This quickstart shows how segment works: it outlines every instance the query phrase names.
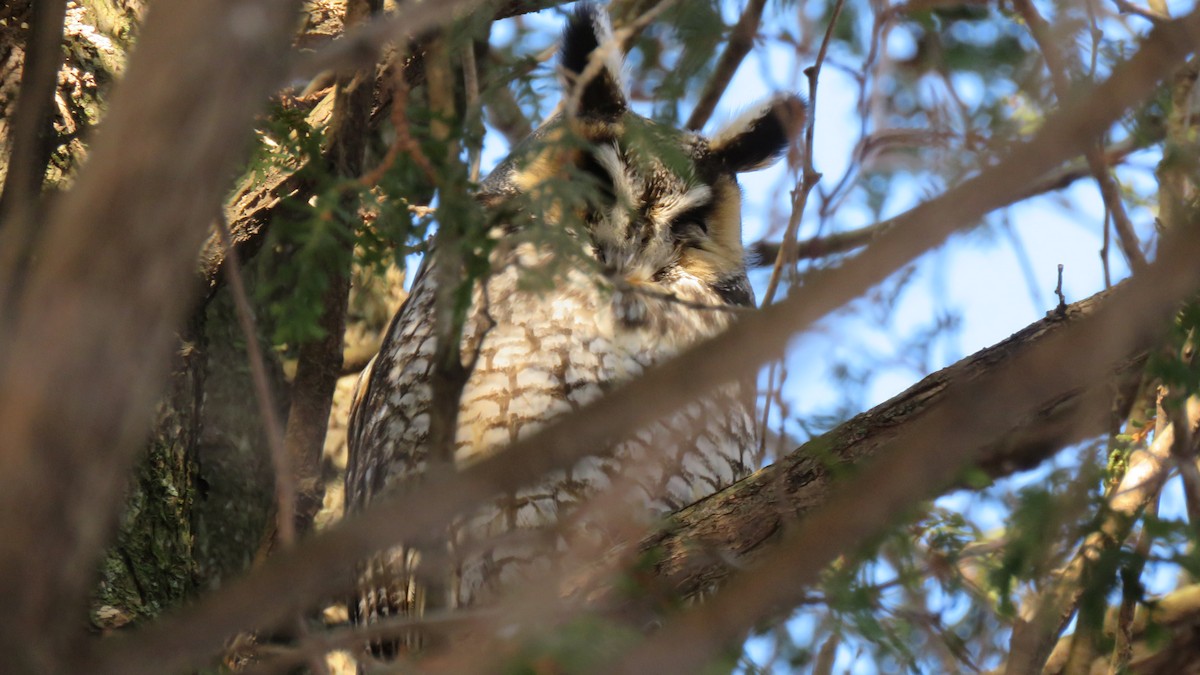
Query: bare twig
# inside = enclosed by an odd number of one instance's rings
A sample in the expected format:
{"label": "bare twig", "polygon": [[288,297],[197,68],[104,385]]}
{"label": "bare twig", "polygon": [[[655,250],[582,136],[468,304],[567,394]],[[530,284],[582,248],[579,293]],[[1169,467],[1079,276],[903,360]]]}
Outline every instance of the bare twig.
{"label": "bare twig", "polygon": [[1059,302],[1055,311],[1060,314],[1066,310],[1066,300],[1062,288],[1064,265],[1060,263],[1057,266],[1057,284],[1055,290],[1055,294],[1058,298]]}
{"label": "bare twig", "polygon": [[[1122,583],[1122,598],[1115,621],[1115,640],[1110,661],[1110,672],[1118,673],[1127,668],[1132,657],[1135,638],[1134,621],[1138,605],[1142,602],[1144,589],[1141,578],[1154,539],[1144,524],[1134,548],[1134,555],[1129,563],[1120,572]],[[1143,514],[1144,522],[1157,516],[1159,499],[1152,499],[1147,505]]]}
{"label": "bare twig", "polygon": [[[894,225],[894,218],[851,230],[816,236],[797,243],[796,259],[813,259],[848,252],[865,246]],[[1053,172],[1012,200],[1014,202],[1049,192],[1065,189],[1078,180],[1090,175],[1088,168],[1082,163],[1077,166],[1073,165]],[[778,242],[760,241],[748,247],[752,265],[761,266],[773,263],[779,254],[782,244]],[[1142,147],[1128,138],[1111,146],[1105,152],[1106,163],[1115,164]]]}
{"label": "bare twig", "polygon": [[[393,80],[393,100],[390,118],[393,126],[395,137],[384,157],[377,166],[360,178],[362,185],[370,187],[376,185],[393,165],[396,159],[403,153],[416,164],[430,184],[437,185],[437,173],[429,159],[421,148],[420,144],[412,134],[407,115],[409,96],[409,87],[403,73],[397,72]],[[426,207],[410,206],[409,210],[421,216],[432,212]],[[413,209],[426,209],[419,213]]]}
{"label": "bare twig", "polygon": [[[814,237],[795,244],[795,259],[814,259],[851,251],[867,245],[877,237],[894,225],[891,219],[852,230]],[[749,246],[749,252],[755,265],[774,264],[779,258],[783,245],[777,242],[759,242]]]}
{"label": "bare twig", "polygon": [[[1085,155],[1089,168],[1096,182],[1117,235],[1122,250],[1132,270],[1136,273],[1145,267],[1146,261],[1121,197],[1118,186],[1105,160],[1101,138],[1095,147],[1088,149]],[[1060,105],[1070,96],[1069,67],[1052,34],[1051,28],[1029,0],[1014,0],[1014,6],[1029,26],[1031,34],[1041,50],[1048,66]]]}
{"label": "bare twig", "polygon": [[814,65],[804,70],[809,86],[809,98],[805,132],[805,146],[803,150],[803,170],[801,184],[794,190],[791,214],[782,240],[782,244],[764,295],[763,306],[773,303],[785,267],[793,270],[797,260],[796,239],[809,194],[821,178],[821,174],[814,169],[813,152],[819,75],[845,0],[838,0],[835,5]]}
{"label": "bare twig", "polygon": [[[794,273],[798,257],[796,240],[809,195],[821,178],[821,174],[815,170],[813,160],[813,144],[815,132],[816,107],[819,77],[836,24],[845,0],[837,0],[814,65],[804,70],[809,86],[809,106],[805,123],[805,136],[801,182],[793,189],[790,215],[762,302],[763,306],[772,304],[780,284],[785,266]],[[776,384],[777,365],[773,363],[769,369],[760,426],[760,442],[765,449],[767,430],[777,386],[781,389],[782,383]]]}
{"label": "bare twig", "polygon": [[741,16],[731,32],[727,43],[696,105],[686,123],[686,128],[698,132],[708,120],[744,58],[749,52],[757,35],[766,0],[749,0]]}

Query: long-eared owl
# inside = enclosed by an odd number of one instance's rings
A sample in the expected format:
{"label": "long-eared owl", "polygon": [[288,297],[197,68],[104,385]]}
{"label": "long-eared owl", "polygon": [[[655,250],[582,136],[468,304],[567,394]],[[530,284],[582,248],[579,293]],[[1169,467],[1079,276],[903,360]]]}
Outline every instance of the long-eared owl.
{"label": "long-eared owl", "polygon": [[[463,358],[474,363],[461,395],[453,461],[458,467],[499,451],[556,416],[576,410],[694,343],[725,329],[737,316],[731,308],[753,308],[741,237],[739,172],[766,167],[780,156],[805,116],[805,104],[795,96],[779,96],[760,105],[709,138],[663,126],[632,112],[622,85],[620,52],[603,11],[583,4],[568,21],[560,52],[564,105],[480,184],[477,198],[490,208],[528,211],[532,203],[546,206],[523,220],[566,233],[557,237],[520,236],[519,225],[491,229],[500,240],[490,256],[491,275],[477,283],[462,337]],[[632,431],[614,447],[600,447],[569,470],[531,479],[527,488],[488,502],[441,537],[395,547],[363,565],[351,619],[364,624],[386,616],[418,615],[430,607],[460,607],[483,602],[500,589],[548,564],[555,557],[530,542],[549,540],[561,557],[574,540],[603,541],[603,526],[582,515],[589,500],[614,494],[646,523],[726,487],[757,469],[761,459],[755,429],[752,384],[730,384],[648,428]],[[430,461],[431,386],[435,349],[436,250],[427,257],[371,368],[361,378],[350,428],[346,507],[352,513],[379,496],[419,479]],[[576,181],[584,199],[529,199],[564,178]],[[552,269],[552,287],[531,290],[522,275]]]}

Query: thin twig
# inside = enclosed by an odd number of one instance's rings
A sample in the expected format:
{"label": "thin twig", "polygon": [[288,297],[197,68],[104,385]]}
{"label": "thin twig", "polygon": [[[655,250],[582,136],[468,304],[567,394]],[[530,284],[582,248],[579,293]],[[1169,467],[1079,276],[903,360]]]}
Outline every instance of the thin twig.
{"label": "thin twig", "polygon": [[[406,154],[421,171],[431,184],[437,185],[437,173],[429,159],[424,153],[419,143],[412,134],[407,117],[407,109],[410,92],[405,75],[398,70],[393,81],[394,90],[392,108],[390,118],[393,126],[395,137],[384,157],[376,167],[361,177],[360,181],[364,186],[373,187],[379,182],[401,154]],[[428,207],[410,206],[410,210]]]}
{"label": "thin twig", "polygon": [[1112,284],[1110,261],[1109,253],[1111,249],[1111,232],[1110,228],[1111,218],[1111,213],[1106,210],[1103,222],[1103,240],[1099,255],[1102,265],[1105,288],[1110,288]]}
{"label": "thin twig", "polygon": [[743,13],[731,32],[727,43],[696,105],[686,123],[686,128],[695,131],[700,130],[709,119],[741,63],[752,47],[759,28],[766,0],[749,0]]}
{"label": "thin twig", "polygon": [[[867,245],[892,227],[895,219],[889,219],[856,229],[813,237],[796,244],[796,260],[813,259],[849,252]],[[1063,168],[1051,174],[1024,192],[1022,199],[1064,189],[1090,174],[1086,166],[1081,164]],[[751,266],[763,266],[774,263],[782,247],[782,242],[761,241],[748,246]],[[1114,164],[1142,148],[1141,144],[1128,139],[1109,146],[1105,152],[1106,162]],[[1148,141],[1158,140],[1157,137],[1143,140]]]}
{"label": "thin twig", "polygon": [[1066,301],[1062,286],[1063,284],[1063,279],[1064,265],[1060,263],[1057,266],[1057,284],[1055,290],[1055,294],[1059,301],[1055,311],[1060,316],[1066,311]]}
{"label": "thin twig", "polygon": [[[814,169],[813,151],[819,75],[845,0],[837,0],[814,65],[804,70],[809,86],[809,97],[803,153],[803,165],[801,183],[794,189],[791,213],[763,300],[763,306],[773,304],[785,265],[794,272],[798,258],[796,239],[809,194],[821,179],[821,174]],[[773,362],[769,369],[760,429],[760,449],[765,448],[767,425],[770,417],[776,384],[776,366]],[[777,386],[782,389],[782,381]]]}
{"label": "thin twig", "polygon": [[[1147,263],[1120,194],[1119,188],[1104,157],[1102,139],[1093,147],[1088,149],[1085,155],[1089,168],[1096,182],[1118,237],[1118,241],[1129,265],[1135,273],[1145,268]],[[1030,33],[1042,52],[1051,75],[1059,104],[1063,104],[1071,94],[1068,63],[1056,42],[1049,25],[1029,0],[1014,0],[1014,6],[1030,28]]]}
{"label": "thin twig", "polygon": [[792,209],[781,247],[764,296],[763,306],[773,303],[785,265],[794,268],[796,260],[796,237],[809,194],[820,180],[821,174],[814,169],[813,152],[819,75],[840,14],[846,0],[838,0],[835,5],[814,65],[804,70],[808,80],[809,88],[808,116],[806,121],[805,144],[803,151],[803,171],[801,183],[793,193]]}
{"label": "thin twig", "polygon": [[1152,499],[1146,506],[1142,516],[1144,523],[1134,546],[1134,554],[1127,566],[1123,567],[1120,572],[1122,583],[1122,599],[1116,617],[1115,640],[1110,661],[1110,673],[1122,673],[1132,659],[1134,638],[1134,622],[1137,606],[1141,603],[1144,589],[1140,580],[1154,540],[1145,524],[1157,516],[1159,503],[1161,496],[1161,492],[1159,498]]}
{"label": "thin twig", "polygon": [[479,136],[477,140],[473,140],[467,144],[469,160],[468,180],[474,183],[479,181],[483,137],[482,112],[480,105],[479,77],[477,70],[474,45],[472,44],[462,51],[462,63],[467,110],[465,117],[467,122]]}

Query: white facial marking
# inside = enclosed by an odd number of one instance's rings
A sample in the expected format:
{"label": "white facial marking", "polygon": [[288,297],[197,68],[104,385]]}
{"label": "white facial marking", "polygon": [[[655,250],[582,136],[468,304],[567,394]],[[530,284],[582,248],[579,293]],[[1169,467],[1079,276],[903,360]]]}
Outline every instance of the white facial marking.
{"label": "white facial marking", "polygon": [[654,216],[660,223],[667,224],[678,215],[690,209],[701,205],[710,200],[712,191],[708,186],[703,185],[692,188],[684,194],[667,198],[655,210]]}

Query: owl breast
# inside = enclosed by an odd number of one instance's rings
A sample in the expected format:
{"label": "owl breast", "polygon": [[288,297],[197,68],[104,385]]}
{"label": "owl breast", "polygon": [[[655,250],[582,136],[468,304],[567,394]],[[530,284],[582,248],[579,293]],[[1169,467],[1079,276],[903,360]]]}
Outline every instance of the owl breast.
{"label": "owl breast", "polygon": [[[553,264],[552,252],[525,243],[493,260],[494,274],[478,286],[462,338],[463,358],[475,363],[461,396],[454,461],[461,466],[493,454],[558,417],[576,410],[696,341],[725,329],[732,319],[720,295],[698,280],[679,274],[652,289],[615,291],[598,273],[584,266],[562,271],[550,290],[526,291],[521,275]],[[759,465],[750,391],[743,385],[732,385],[633,434],[612,448],[600,448],[570,469],[532,481],[532,486],[487,505],[457,525],[449,538],[453,548],[464,552],[474,544],[518,531],[537,532],[559,525],[599,493],[620,493],[619,502],[646,523],[734,483]],[[422,273],[384,343],[363,408],[372,411],[362,422],[361,445],[367,453],[352,463],[346,498],[360,505],[372,495],[410,481],[424,471],[430,423],[430,376],[437,339],[433,333],[434,274]],[[457,606],[472,604],[480,593],[498,589],[528,571],[530,560],[545,558],[543,550],[496,545],[471,555],[453,554],[456,567],[448,601]],[[556,548],[568,548],[574,535],[586,532],[594,544],[604,518],[583,516],[570,528],[557,530],[552,539]]]}

